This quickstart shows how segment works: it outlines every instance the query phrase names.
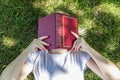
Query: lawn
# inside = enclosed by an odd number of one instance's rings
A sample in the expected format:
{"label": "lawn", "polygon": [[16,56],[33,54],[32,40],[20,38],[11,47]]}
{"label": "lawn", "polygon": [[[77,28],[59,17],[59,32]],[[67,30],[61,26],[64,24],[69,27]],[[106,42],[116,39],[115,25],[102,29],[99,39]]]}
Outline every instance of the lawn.
{"label": "lawn", "polygon": [[[100,52],[101,54],[114,62],[115,64],[120,63],[120,1],[118,0],[0,0],[0,73],[2,72],[4,68],[20,54],[30,43],[34,38],[37,38],[37,36],[38,18],[40,18],[53,13],[56,11],[63,11],[71,15],[72,16],[77,17],[79,22],[79,29],[83,29],[83,28],[87,30],[86,35],[83,36],[93,48]],[[102,80],[90,70],[88,69],[85,74],[85,80]],[[25,80],[33,80],[31,75]]]}

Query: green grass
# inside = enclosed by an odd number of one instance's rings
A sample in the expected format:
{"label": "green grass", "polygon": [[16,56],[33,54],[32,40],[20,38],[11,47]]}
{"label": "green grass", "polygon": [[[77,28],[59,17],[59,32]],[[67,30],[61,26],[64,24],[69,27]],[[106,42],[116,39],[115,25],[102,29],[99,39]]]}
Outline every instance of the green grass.
{"label": "green grass", "polygon": [[[84,36],[90,45],[98,51],[104,56],[116,63],[120,62],[120,13],[120,1],[118,0],[63,0],[14,0],[0,0],[0,73],[2,72],[4,68],[22,52],[30,43],[34,38],[37,38],[37,28],[38,22],[37,24],[38,19],[47,15],[53,13],[58,10],[60,10],[78,18],[79,22],[79,28],[86,28],[88,33]],[[92,72],[93,71],[88,70],[87,71],[85,75],[86,80],[102,80],[97,76]],[[26,79],[28,80],[32,80],[31,75]]]}

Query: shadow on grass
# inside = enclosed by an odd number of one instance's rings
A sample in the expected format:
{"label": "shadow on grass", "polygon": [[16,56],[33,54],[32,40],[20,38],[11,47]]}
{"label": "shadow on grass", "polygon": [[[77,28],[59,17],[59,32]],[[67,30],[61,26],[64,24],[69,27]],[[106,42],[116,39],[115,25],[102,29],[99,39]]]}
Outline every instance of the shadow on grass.
{"label": "shadow on grass", "polygon": [[45,16],[47,14],[43,9],[39,8],[40,9],[34,8],[33,9],[32,4],[33,0],[32,1],[18,0],[14,0],[8,1],[10,0],[5,0],[6,2],[3,1],[3,3],[4,4],[0,5],[2,7],[1,11],[2,11],[0,22],[0,73],[2,72],[4,68],[20,54],[23,50],[23,49],[27,47],[34,38],[37,38],[37,32],[38,18],[42,16]]}
{"label": "shadow on grass", "polygon": [[120,27],[118,26],[120,26],[119,22],[120,24],[120,19],[118,17],[114,16],[112,15],[114,14],[102,12],[100,13],[96,16],[95,15],[96,19],[96,23],[97,27],[91,28],[93,29],[88,30],[88,37],[87,35],[88,40],[90,43],[94,48],[102,53],[106,53],[104,54],[103,55],[107,57],[113,61],[119,60],[120,56],[119,53],[120,44],[119,46],[120,42]]}
{"label": "shadow on grass", "polygon": [[[96,26],[88,30],[87,31],[87,35],[86,39],[91,46],[99,52],[103,54],[102,55],[108,58],[114,62],[115,62],[115,63],[120,61],[120,51],[119,53],[120,45],[120,17],[119,19],[116,15],[115,17],[112,13],[109,13],[102,12],[98,13],[95,17],[94,15],[95,21]],[[92,72],[91,74],[91,70],[87,70],[87,75],[85,75],[86,79],[87,80],[89,80],[92,76],[96,77],[95,76]],[[97,77],[96,79],[94,78],[96,80],[101,80],[101,79]]]}

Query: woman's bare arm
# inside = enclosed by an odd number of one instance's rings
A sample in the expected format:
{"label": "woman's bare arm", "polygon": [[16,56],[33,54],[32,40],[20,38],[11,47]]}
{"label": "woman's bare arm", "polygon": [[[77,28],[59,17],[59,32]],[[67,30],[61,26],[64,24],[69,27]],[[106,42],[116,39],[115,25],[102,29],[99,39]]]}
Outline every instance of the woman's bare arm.
{"label": "woman's bare arm", "polygon": [[17,80],[24,80],[29,74],[32,70],[33,68],[33,66],[29,64],[26,62],[25,62],[22,67],[19,75],[18,76]]}
{"label": "woman's bare arm", "polygon": [[97,75],[102,79],[105,80],[105,78],[103,74],[101,72],[95,61],[91,58],[90,59],[86,64],[89,69],[90,69]]}
{"label": "woman's bare arm", "polygon": [[[99,73],[100,73],[103,75],[105,80],[120,80],[120,71],[118,67],[111,61],[103,56],[89,45],[84,39],[83,37],[79,37],[79,35],[73,32],[72,33],[77,39],[74,43],[72,49],[76,51],[82,51],[86,52],[90,55],[94,62],[95,63],[91,62],[93,65],[98,65],[96,66],[92,66],[90,63],[89,66],[94,71],[96,71],[96,68],[98,67],[100,69],[98,70],[97,71],[101,71]],[[98,72],[96,72],[97,74]],[[100,77],[102,77],[101,75]]]}
{"label": "woman's bare arm", "polygon": [[[25,73],[20,71],[23,69],[21,69],[25,61],[29,54],[35,51],[35,49],[39,49],[38,48],[41,50],[45,50],[47,49],[43,46],[48,46],[50,45],[42,40],[49,38],[47,37],[49,36],[44,36],[37,39],[34,39],[24,51],[16,58],[7,66],[1,74],[0,76],[0,80],[9,80],[7,79],[12,80],[19,80],[17,79],[18,75],[24,75],[20,73]],[[26,65],[25,67],[27,67]]]}

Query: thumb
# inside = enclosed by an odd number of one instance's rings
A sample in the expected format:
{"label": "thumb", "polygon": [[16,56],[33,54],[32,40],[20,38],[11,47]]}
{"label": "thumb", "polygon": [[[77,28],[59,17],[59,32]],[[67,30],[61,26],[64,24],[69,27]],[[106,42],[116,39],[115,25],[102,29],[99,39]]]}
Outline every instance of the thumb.
{"label": "thumb", "polygon": [[72,31],[71,30],[71,34],[74,36],[76,36],[74,37],[78,39],[79,37],[80,36],[76,33]]}

